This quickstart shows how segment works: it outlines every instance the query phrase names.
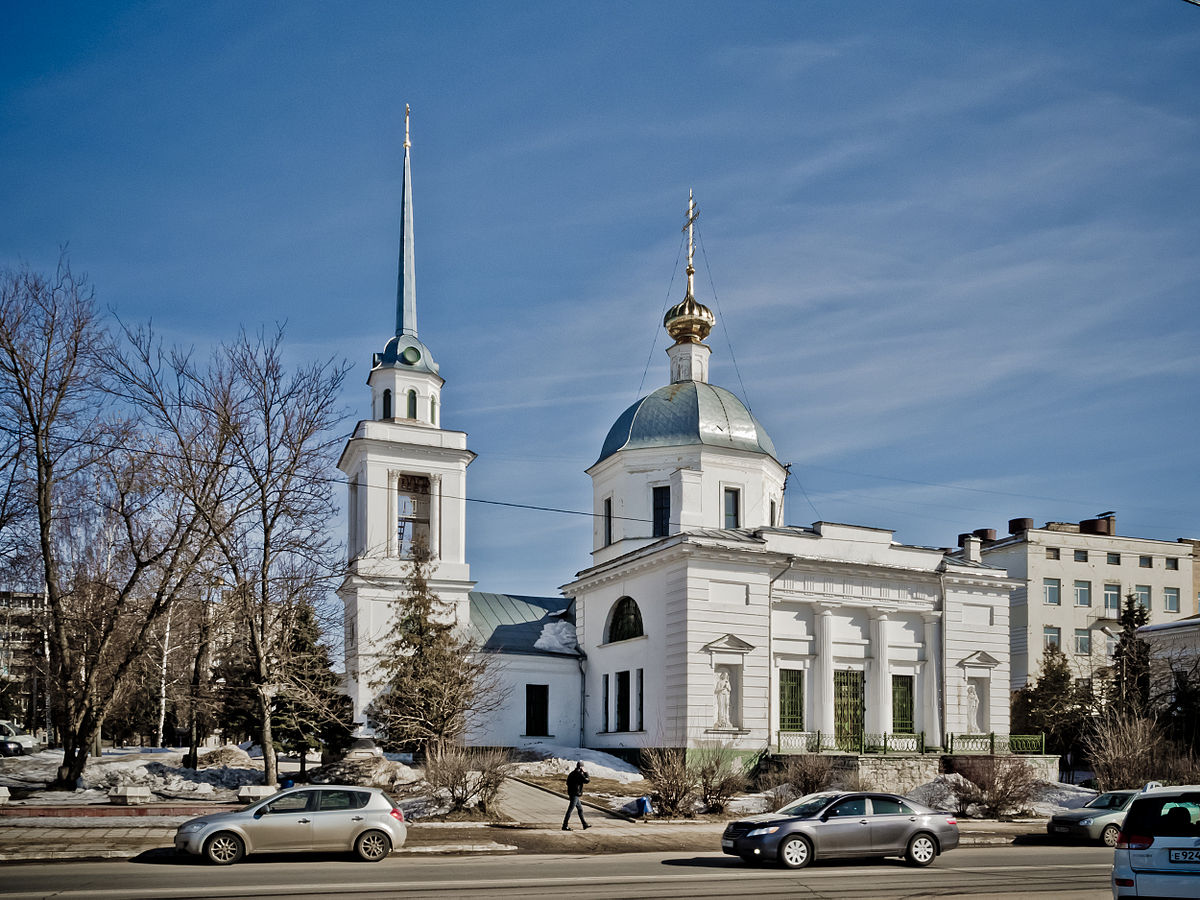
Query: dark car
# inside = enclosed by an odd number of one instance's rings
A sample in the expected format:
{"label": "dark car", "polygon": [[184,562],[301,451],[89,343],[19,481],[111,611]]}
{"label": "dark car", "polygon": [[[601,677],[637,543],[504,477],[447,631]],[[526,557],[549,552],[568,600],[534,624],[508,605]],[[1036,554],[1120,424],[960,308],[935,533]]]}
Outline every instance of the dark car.
{"label": "dark car", "polygon": [[937,812],[898,795],[878,793],[846,792],[822,792],[802,797],[777,811],[729,823],[722,836],[722,852],[741,857],[744,861],[775,860],[790,868],[801,868],[814,859],[861,857],[902,856],[912,865],[927,866],[941,853],[957,847],[960,838],[954,816]]}
{"label": "dark car", "polygon": [[1084,807],[1053,815],[1047,823],[1047,831],[1051,836],[1080,838],[1101,842],[1110,847],[1115,847],[1126,810],[1137,791],[1114,791],[1101,794],[1089,801]]}

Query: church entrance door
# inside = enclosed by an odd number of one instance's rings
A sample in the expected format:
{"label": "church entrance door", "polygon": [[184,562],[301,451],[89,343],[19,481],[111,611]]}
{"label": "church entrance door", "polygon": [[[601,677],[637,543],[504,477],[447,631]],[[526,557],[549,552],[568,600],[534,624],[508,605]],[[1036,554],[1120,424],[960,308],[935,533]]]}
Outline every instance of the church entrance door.
{"label": "church entrance door", "polygon": [[865,704],[864,675],[862,671],[840,670],[834,672],[835,741],[838,749],[852,751],[860,749],[863,729]]}

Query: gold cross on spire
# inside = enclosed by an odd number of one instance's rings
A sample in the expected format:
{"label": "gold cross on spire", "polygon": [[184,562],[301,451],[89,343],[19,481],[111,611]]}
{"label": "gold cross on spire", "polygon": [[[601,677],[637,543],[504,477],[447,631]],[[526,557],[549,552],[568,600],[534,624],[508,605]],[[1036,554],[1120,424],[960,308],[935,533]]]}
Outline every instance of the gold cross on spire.
{"label": "gold cross on spire", "polygon": [[687,232],[688,237],[687,274],[687,286],[686,297],[694,297],[694,263],[694,245],[693,226],[699,215],[694,199],[692,190],[689,190],[689,204],[686,222],[682,230]]}
{"label": "gold cross on spire", "polygon": [[411,147],[409,132],[410,107],[406,102],[405,115],[405,140],[403,145],[406,149]]}

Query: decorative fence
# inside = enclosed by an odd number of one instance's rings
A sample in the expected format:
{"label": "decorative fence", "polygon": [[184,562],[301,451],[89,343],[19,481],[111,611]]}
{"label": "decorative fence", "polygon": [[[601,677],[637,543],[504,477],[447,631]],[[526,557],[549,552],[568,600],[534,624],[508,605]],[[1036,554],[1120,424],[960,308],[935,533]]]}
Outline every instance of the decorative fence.
{"label": "decorative fence", "polygon": [[[778,735],[776,753],[817,753],[835,751],[863,754],[880,753],[912,753],[921,754],[927,751],[924,733],[859,733],[840,736],[827,732],[780,731]],[[988,733],[984,734],[947,734],[946,753],[951,754],[1045,754],[1045,735],[1007,735]]]}

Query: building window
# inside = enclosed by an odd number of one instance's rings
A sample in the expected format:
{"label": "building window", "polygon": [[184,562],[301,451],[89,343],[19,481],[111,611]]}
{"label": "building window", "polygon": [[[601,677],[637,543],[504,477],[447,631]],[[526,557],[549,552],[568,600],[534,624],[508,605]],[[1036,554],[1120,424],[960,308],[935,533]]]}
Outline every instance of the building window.
{"label": "building window", "polygon": [[735,488],[724,488],[724,528],[733,529],[740,527],[740,490]]}
{"label": "building window", "polygon": [[1113,612],[1119,612],[1121,605],[1121,588],[1119,584],[1104,584],[1104,607],[1106,611]]}
{"label": "building window", "polygon": [[776,501],[772,499],[769,505],[770,518],[769,519],[768,525],[772,527],[776,527]]}
{"label": "building window", "polygon": [[892,675],[892,732],[899,734],[910,734],[915,733],[914,710],[914,675]]}
{"label": "building window", "polygon": [[637,710],[637,731],[644,731],[644,670],[640,668],[636,670],[636,688]]}
{"label": "building window", "polygon": [[616,693],[615,730],[619,732],[628,732],[630,728],[630,671],[618,671],[616,675]]}
{"label": "building window", "polygon": [[430,532],[430,483],[427,477],[408,475],[400,475],[397,480],[397,551],[399,556],[406,559],[412,557],[415,545],[419,543],[428,548]]}
{"label": "building window", "polygon": [[388,419],[392,418],[392,393],[390,389],[385,389],[383,393],[382,404],[382,419]]}
{"label": "building window", "polygon": [[1107,552],[1106,557],[1107,563],[1113,565],[1120,565],[1121,561],[1121,554],[1116,552]]}
{"label": "building window", "polygon": [[1179,566],[1179,562],[1178,558],[1166,558],[1164,562],[1165,562],[1165,568],[1168,570],[1178,570]]}
{"label": "building window", "polygon": [[615,642],[643,636],[643,622],[637,603],[631,598],[626,596],[619,599],[613,609],[609,625],[608,642]]}
{"label": "building window", "polygon": [[610,721],[609,717],[610,697],[610,678],[608,674],[602,674],[602,732],[609,732],[609,727]]}
{"label": "building window", "polygon": [[1147,555],[1139,556],[1139,567],[1146,568],[1152,568],[1153,562],[1153,558]]}
{"label": "building window", "polygon": [[1091,651],[1091,641],[1089,629],[1074,629],[1075,654],[1090,655]]}
{"label": "building window", "polygon": [[1074,550],[1074,561],[1081,562],[1087,562],[1089,557],[1087,550]]}
{"label": "building window", "polygon": [[1106,638],[1106,645],[1105,649],[1106,657],[1110,659],[1114,657],[1119,639],[1114,635],[1108,635]]}
{"label": "building window", "polygon": [[1057,578],[1043,578],[1044,603],[1048,605],[1060,605],[1061,601],[1061,581]]}
{"label": "building window", "polygon": [[1074,580],[1074,589],[1075,605],[1079,607],[1091,607],[1091,582],[1084,580]]}
{"label": "building window", "polygon": [[803,670],[781,669],[779,684],[779,731],[804,731],[803,685]]}
{"label": "building window", "polygon": [[1137,600],[1147,611],[1151,610],[1151,588],[1147,585],[1136,585],[1134,590]]}
{"label": "building window", "polygon": [[1045,553],[1047,559],[1054,560],[1060,560],[1060,550],[1057,548],[1047,547]]}
{"label": "building window", "polygon": [[1043,627],[1043,640],[1044,648],[1048,649],[1052,646],[1057,648],[1061,646],[1061,631],[1058,627],[1048,626]]}
{"label": "building window", "polygon": [[407,394],[407,418],[412,419],[417,419],[417,395],[415,391],[410,389]]}
{"label": "building window", "polygon": [[605,498],[603,502],[603,546],[611,545],[613,541],[613,531],[612,502],[611,498]]}
{"label": "building window", "polygon": [[657,486],[652,488],[652,536],[659,537],[669,535],[670,513],[670,486]]}
{"label": "building window", "polygon": [[542,684],[526,684],[526,717],[525,736],[549,736],[548,723],[548,698],[549,686]]}
{"label": "building window", "polygon": [[1180,595],[1180,588],[1168,587],[1164,589],[1164,607],[1165,611],[1175,613],[1179,612]]}

